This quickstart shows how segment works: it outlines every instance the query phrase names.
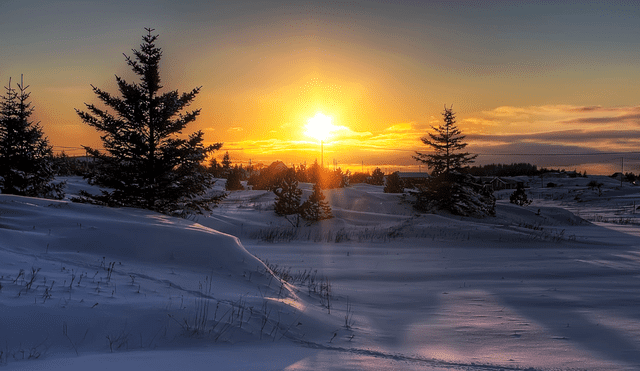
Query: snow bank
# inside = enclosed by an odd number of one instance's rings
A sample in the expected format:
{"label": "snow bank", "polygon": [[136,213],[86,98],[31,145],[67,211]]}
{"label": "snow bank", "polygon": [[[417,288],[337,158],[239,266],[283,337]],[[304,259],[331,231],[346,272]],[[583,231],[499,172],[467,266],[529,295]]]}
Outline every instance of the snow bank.
{"label": "snow bank", "polygon": [[0,247],[36,252],[61,251],[95,254],[111,258],[130,259],[152,263],[161,263],[196,268],[238,270],[241,263],[261,264],[258,260],[246,251],[237,238],[202,226],[193,222],[139,209],[117,209],[59,201],[46,200],[6,195],[1,195],[0,200]]}

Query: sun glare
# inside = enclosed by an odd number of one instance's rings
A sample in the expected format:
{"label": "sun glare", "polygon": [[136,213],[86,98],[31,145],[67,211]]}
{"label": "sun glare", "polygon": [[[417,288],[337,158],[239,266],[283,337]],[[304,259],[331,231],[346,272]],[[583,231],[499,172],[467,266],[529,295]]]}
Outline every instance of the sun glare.
{"label": "sun glare", "polygon": [[305,134],[306,135],[320,141],[324,141],[329,138],[333,131],[337,130],[336,126],[332,124],[332,117],[327,116],[319,112],[313,117],[308,119],[307,122]]}

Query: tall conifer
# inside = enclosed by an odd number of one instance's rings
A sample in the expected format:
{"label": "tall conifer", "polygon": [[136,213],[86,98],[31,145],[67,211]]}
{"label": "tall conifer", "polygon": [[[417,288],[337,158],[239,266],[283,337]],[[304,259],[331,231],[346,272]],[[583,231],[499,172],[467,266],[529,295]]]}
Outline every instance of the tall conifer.
{"label": "tall conifer", "polygon": [[99,196],[83,195],[92,200],[113,205],[140,207],[172,214],[185,214],[209,210],[209,205],[220,200],[220,196],[205,195],[214,182],[210,173],[206,172],[202,164],[209,154],[222,146],[221,142],[204,147],[202,130],[183,138],[178,136],[187,125],[195,120],[200,113],[200,109],[184,112],[200,91],[198,87],[187,93],[180,94],[176,91],[160,92],[162,88],[159,72],[159,63],[163,52],[154,44],[159,35],[152,35],[153,29],[148,29],[139,50],[133,50],[133,58],[125,55],[126,61],[141,81],[137,83],[128,83],[116,75],[116,80],[121,97],[116,97],[92,85],[95,94],[113,113],[91,104],[86,104],[88,112],[77,110],[81,120],[101,132],[105,152],[86,147],[87,151],[98,160],[97,170],[88,176],[93,183],[112,189]]}
{"label": "tall conifer", "polygon": [[432,127],[436,133],[430,133],[426,136],[421,138],[422,142],[430,147],[434,150],[433,154],[417,152],[413,158],[428,165],[432,170],[431,176],[435,176],[455,170],[459,170],[465,165],[473,162],[477,155],[471,155],[466,152],[461,152],[468,144],[463,142],[465,137],[457,127],[455,115],[451,108],[445,106],[443,114],[444,123],[437,127]]}
{"label": "tall conifer", "polygon": [[57,198],[64,197],[63,189],[64,183],[53,184],[54,174],[52,149],[39,124],[29,120],[34,110],[29,100],[30,94],[22,81],[17,86],[17,90],[11,87],[11,80],[8,85],[5,89],[5,95],[0,98],[0,190],[4,193],[36,197]]}

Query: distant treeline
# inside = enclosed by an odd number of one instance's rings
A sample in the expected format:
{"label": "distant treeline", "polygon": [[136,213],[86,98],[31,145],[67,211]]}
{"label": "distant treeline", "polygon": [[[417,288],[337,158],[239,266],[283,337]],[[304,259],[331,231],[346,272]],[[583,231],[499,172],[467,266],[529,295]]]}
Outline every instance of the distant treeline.
{"label": "distant treeline", "polygon": [[[466,172],[475,176],[496,176],[500,177],[519,176],[538,176],[546,173],[555,172],[559,173],[565,170],[555,169],[539,168],[535,165],[527,163],[513,163],[511,164],[494,164],[468,167],[463,169]],[[582,174],[578,172],[571,172],[578,176],[585,176],[586,172]]]}

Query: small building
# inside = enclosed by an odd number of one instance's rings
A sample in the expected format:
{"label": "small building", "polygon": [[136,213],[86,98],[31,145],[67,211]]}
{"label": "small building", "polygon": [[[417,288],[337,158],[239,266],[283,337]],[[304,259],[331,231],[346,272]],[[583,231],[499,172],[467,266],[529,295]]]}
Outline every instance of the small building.
{"label": "small building", "polygon": [[425,184],[427,180],[431,176],[427,173],[423,172],[398,172],[399,177],[404,183],[406,188],[412,188],[418,185]]}
{"label": "small building", "polygon": [[493,177],[487,184],[491,186],[494,191],[509,189],[516,189],[519,185],[523,187],[524,187],[524,183],[523,182],[519,182],[511,179],[506,179],[499,177]]}
{"label": "small building", "polygon": [[276,161],[274,162],[268,166],[268,170],[271,174],[276,175],[287,171],[288,169],[287,165],[284,162],[280,161]]}

